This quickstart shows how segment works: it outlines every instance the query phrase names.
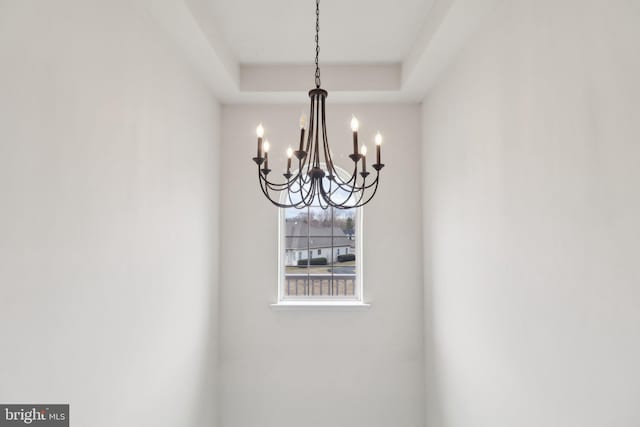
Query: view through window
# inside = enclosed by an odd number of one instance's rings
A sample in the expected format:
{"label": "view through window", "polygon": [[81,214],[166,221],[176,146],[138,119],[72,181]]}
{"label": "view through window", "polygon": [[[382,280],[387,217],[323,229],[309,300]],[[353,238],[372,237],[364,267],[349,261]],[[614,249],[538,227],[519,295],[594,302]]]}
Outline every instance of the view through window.
{"label": "view through window", "polygon": [[358,223],[358,209],[345,210],[332,208],[324,209],[318,206],[311,206],[301,209],[290,208],[284,210],[284,220],[282,237],[284,237],[283,260],[283,276],[281,295],[282,299],[360,299],[357,278],[359,260],[357,256],[359,231]]}

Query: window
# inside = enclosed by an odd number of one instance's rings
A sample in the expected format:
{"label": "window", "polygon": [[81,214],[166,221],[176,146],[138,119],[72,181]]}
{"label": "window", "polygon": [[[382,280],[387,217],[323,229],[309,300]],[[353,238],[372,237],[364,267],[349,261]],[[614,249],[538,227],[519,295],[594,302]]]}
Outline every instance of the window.
{"label": "window", "polygon": [[292,208],[280,209],[280,261],[279,302],[328,301],[347,301],[357,303],[362,302],[361,248],[361,208],[347,209],[322,208],[314,205],[300,209]]}

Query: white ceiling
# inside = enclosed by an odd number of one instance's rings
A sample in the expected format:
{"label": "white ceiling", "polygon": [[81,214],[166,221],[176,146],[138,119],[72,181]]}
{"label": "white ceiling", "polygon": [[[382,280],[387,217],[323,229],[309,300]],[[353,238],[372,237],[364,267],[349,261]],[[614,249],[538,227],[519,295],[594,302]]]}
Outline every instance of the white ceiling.
{"label": "white ceiling", "polygon": [[[331,102],[420,102],[449,64],[470,38],[480,22],[503,0],[320,0],[320,63],[322,71],[322,87],[329,91]],[[136,0],[159,25],[203,77],[217,98],[224,103],[305,103],[307,90],[313,86],[315,45],[315,0]]]}
{"label": "white ceiling", "polygon": [[[433,0],[320,0],[320,25],[321,63],[379,63],[400,62],[406,57],[425,24]],[[315,0],[206,0],[214,23],[219,27],[221,36],[233,55],[242,63],[299,63],[313,61],[315,53]]]}

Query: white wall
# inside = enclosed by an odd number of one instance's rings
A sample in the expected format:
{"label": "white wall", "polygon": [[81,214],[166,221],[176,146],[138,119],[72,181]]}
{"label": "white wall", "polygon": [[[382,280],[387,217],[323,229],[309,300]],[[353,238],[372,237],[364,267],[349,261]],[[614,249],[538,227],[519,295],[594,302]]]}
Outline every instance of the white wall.
{"label": "white wall", "polygon": [[640,262],[638,247],[640,243],[640,54],[640,3],[632,1],[521,1],[503,2],[427,98],[424,105],[424,188],[426,339],[428,427],[536,426],[629,427],[640,425],[640,309]]}
{"label": "white wall", "polygon": [[424,426],[424,364],[420,189],[420,109],[418,105],[339,105],[331,103],[331,91],[327,102],[328,132],[334,156],[341,155],[340,166],[349,167],[344,161],[352,146],[349,124],[352,114],[356,113],[361,123],[361,141],[367,141],[371,153],[373,137],[378,128],[384,133],[383,160],[386,165],[378,195],[364,209],[364,276],[365,300],[373,304],[368,311],[327,312],[309,311],[275,311],[269,306],[277,300],[277,238],[278,212],[259,191],[255,164],[251,161],[256,149],[255,128],[261,120],[272,146],[270,165],[274,175],[284,168],[286,146],[298,144],[298,116],[309,104],[293,106],[227,106],[223,108],[222,188],[221,247],[220,338],[220,395],[221,427],[369,426]]}
{"label": "white wall", "polygon": [[148,19],[128,1],[50,1],[0,0],[0,403],[71,403],[71,425],[84,426],[215,426],[215,395],[217,275],[217,220],[219,107],[206,88],[172,50]]}

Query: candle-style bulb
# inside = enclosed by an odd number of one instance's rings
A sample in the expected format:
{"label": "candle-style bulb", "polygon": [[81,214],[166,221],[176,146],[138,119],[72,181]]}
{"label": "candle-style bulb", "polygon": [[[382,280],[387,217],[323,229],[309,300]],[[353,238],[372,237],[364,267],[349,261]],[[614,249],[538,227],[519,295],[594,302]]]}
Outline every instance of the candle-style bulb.
{"label": "candle-style bulb", "polygon": [[258,138],[262,138],[264,134],[264,129],[261,123],[260,123],[256,129],[256,133]]}
{"label": "candle-style bulb", "polygon": [[306,118],[305,114],[302,114],[299,121],[300,127],[302,129],[304,129],[306,125]]}
{"label": "candle-style bulb", "polygon": [[263,149],[265,153],[269,152],[270,148],[270,144],[268,140],[264,140],[263,145]]}
{"label": "candle-style bulb", "polygon": [[287,167],[285,177],[286,177],[288,181],[291,176],[290,174],[292,159],[293,153],[293,149],[289,146],[286,151],[287,157],[288,157],[287,162]]}
{"label": "candle-style bulb", "polygon": [[366,156],[367,152],[367,148],[366,145],[363,144],[361,147],[361,154],[364,156]]}
{"label": "candle-style bulb", "polygon": [[380,146],[382,142],[382,136],[379,131],[375,136],[375,144],[378,146]]}
{"label": "candle-style bulb", "polygon": [[351,128],[353,132],[357,132],[359,127],[359,123],[356,117],[354,116],[352,116],[351,123]]}

